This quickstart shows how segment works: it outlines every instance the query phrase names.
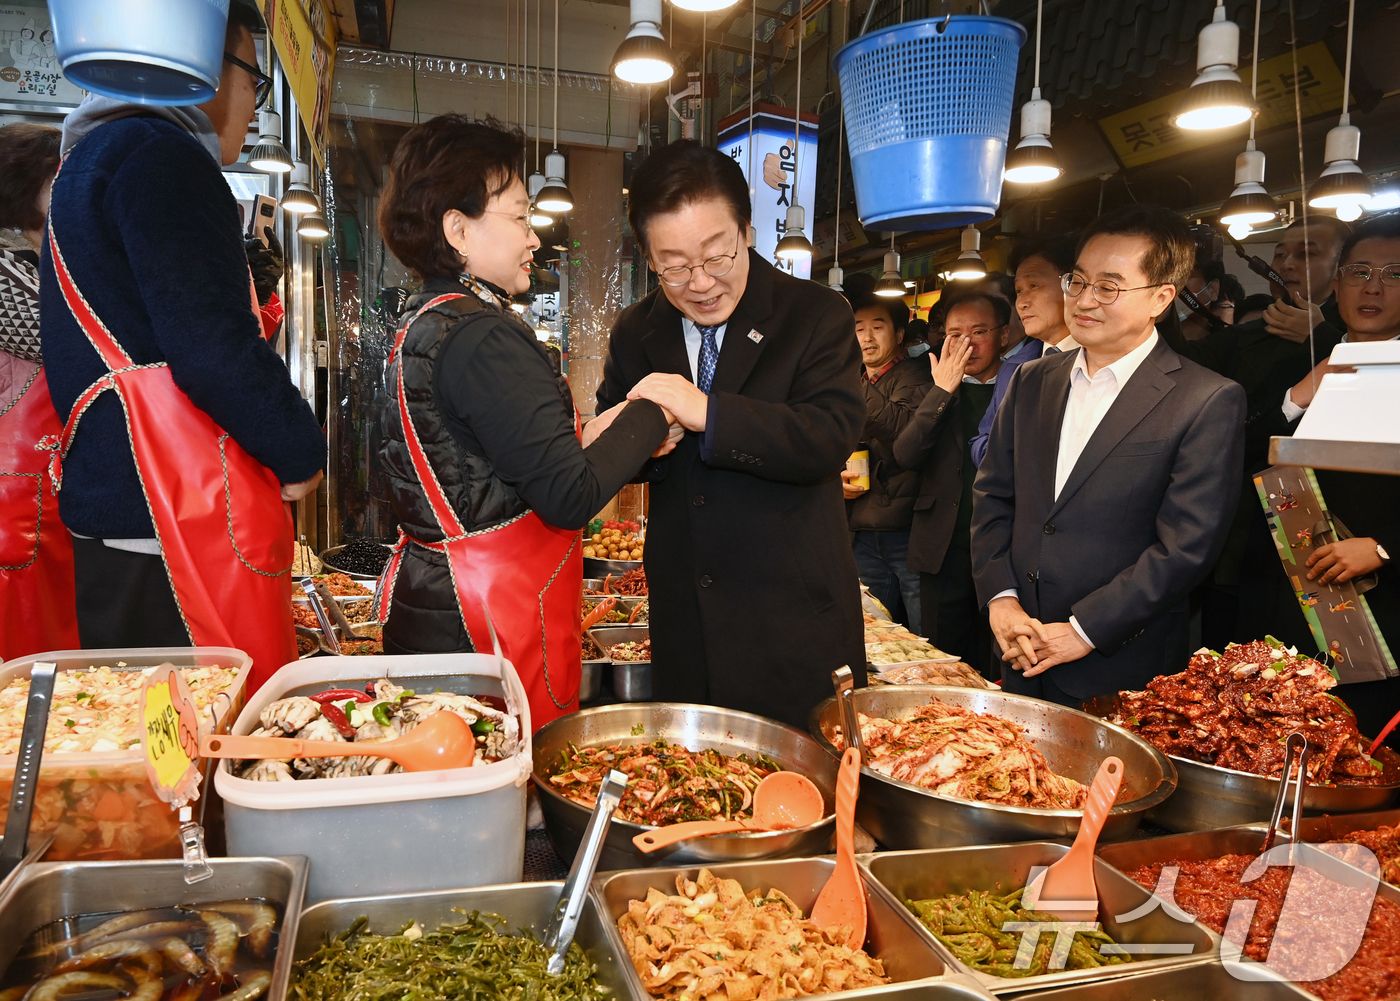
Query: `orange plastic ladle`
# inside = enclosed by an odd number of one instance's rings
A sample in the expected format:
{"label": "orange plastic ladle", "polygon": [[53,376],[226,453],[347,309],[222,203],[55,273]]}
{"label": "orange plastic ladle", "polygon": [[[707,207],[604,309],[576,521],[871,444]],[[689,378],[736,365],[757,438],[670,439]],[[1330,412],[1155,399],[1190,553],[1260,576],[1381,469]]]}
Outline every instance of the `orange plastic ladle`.
{"label": "orange plastic ladle", "polygon": [[855,861],[854,850],[855,805],[857,801],[861,762],[859,749],[851,745],[843,754],[838,774],[836,796],[836,825],[837,847],[835,868],[812,908],[811,919],[818,928],[846,927],[850,929],[846,944],[852,950],[859,950],[865,943],[867,924],[867,910],[864,885]]}
{"label": "orange plastic ladle", "polygon": [[377,756],[390,758],[409,772],[468,767],[474,763],[476,745],[474,733],[464,719],[453,712],[442,710],[431,715],[407,734],[388,741],[372,742],[344,742],[258,736],[206,735],[200,740],[200,754],[210,758],[265,759]]}
{"label": "orange plastic ladle", "polygon": [[633,844],[643,852],[649,853],[684,840],[716,834],[743,831],[765,831],[790,829],[808,826],[821,820],[824,814],[824,801],[819,789],[806,776],[790,771],[779,771],[770,774],[760,781],[753,794],[753,820],[725,821],[696,821],[677,824],[641,833],[633,837]]}
{"label": "orange plastic ladle", "polygon": [[1116,799],[1123,777],[1123,761],[1111,754],[1102,761],[1088,793],[1078,833],[1070,851],[1031,881],[1024,896],[1027,901],[1035,900],[1033,909],[1051,914],[1063,922],[1096,921],[1098,916],[1098,896],[1094,872],[1096,843]]}

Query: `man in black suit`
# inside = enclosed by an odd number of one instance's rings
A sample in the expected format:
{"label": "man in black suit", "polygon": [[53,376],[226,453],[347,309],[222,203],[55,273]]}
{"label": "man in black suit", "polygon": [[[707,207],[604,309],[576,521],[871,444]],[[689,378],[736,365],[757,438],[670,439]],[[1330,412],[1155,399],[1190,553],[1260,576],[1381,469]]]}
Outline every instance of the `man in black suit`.
{"label": "man in black suit", "polygon": [[831,692],[830,671],[847,664],[864,684],[864,648],[857,573],[847,531],[840,473],[861,435],[867,412],[860,381],[861,355],[850,307],[839,293],[783,273],[748,248],[750,210],[747,184],[737,163],[715,150],[684,140],[657,151],[633,174],[628,217],[661,287],[623,312],[613,330],[598,405],[612,408],[629,398],[648,398],[671,409],[685,435],[670,456],[649,464],[650,517],[646,550],[653,657],[653,694],[658,700],[707,703],[753,712],[805,728],[809,711]]}
{"label": "man in black suit", "polygon": [[1066,319],[1080,350],[1027,363],[1019,367],[994,423],[989,448],[976,479],[972,539],[974,573],[980,601],[988,606],[993,634],[1003,652],[1003,688],[1071,706],[1102,693],[1141,688],[1152,677],[1184,668],[1188,653],[1186,596],[1208,573],[1228,530],[1242,474],[1244,391],[1236,384],[1180,357],[1158,338],[1153,322],[1168,308],[1194,263],[1194,244],[1184,221],[1161,207],[1137,206],[1097,219],[1081,237],[1074,271],[1065,277]]}

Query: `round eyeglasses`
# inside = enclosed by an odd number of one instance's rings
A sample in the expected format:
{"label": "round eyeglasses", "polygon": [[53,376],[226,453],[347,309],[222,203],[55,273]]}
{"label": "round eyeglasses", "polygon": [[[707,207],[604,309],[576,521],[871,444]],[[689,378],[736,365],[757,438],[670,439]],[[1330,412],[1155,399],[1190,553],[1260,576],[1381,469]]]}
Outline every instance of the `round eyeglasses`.
{"label": "round eyeglasses", "polygon": [[1356,287],[1369,283],[1373,277],[1378,277],[1382,284],[1392,287],[1400,287],[1400,263],[1394,263],[1374,267],[1356,264],[1343,266],[1339,270],[1339,279],[1345,285]]}
{"label": "round eyeglasses", "polygon": [[1090,282],[1072,273],[1061,275],[1061,285],[1063,293],[1073,299],[1078,299],[1088,287],[1092,289],[1094,297],[1099,304],[1108,305],[1116,301],[1121,293],[1160,287],[1169,283],[1158,283],[1128,288],[1122,288],[1109,281]]}
{"label": "round eyeglasses", "polygon": [[681,287],[689,284],[693,279],[693,270],[700,268],[709,276],[715,278],[725,277],[732,269],[740,249],[736,240],[736,251],[728,255],[720,255],[709,258],[698,265],[666,267],[657,272],[663,282],[672,287]]}

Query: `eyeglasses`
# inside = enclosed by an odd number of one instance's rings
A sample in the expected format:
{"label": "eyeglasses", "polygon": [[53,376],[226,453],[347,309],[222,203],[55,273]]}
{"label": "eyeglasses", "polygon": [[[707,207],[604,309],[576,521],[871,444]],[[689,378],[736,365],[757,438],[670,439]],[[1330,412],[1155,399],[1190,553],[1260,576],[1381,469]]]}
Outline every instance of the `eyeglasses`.
{"label": "eyeglasses", "polygon": [[228,52],[224,52],[224,60],[243,69],[252,75],[255,80],[255,93],[256,103],[255,108],[262,108],[269,97],[273,84],[273,79],[256,67],[245,62]]}
{"label": "eyeglasses", "polygon": [[1339,270],[1339,278],[1343,284],[1354,287],[1362,286],[1370,282],[1374,276],[1379,277],[1382,284],[1392,287],[1400,287],[1400,262],[1376,267],[1355,264],[1343,266]]}
{"label": "eyeglasses", "polygon": [[533,228],[530,223],[528,214],[515,213],[499,210],[488,210],[484,210],[491,214],[496,214],[511,218],[519,225],[527,237],[533,233]]}
{"label": "eyeglasses", "polygon": [[1171,283],[1159,283],[1129,288],[1122,288],[1109,281],[1091,283],[1073,273],[1068,273],[1061,276],[1062,291],[1071,298],[1078,299],[1086,288],[1091,288],[1095,299],[1100,304],[1106,305],[1114,303],[1121,293],[1160,287]]}
{"label": "eyeglasses", "polygon": [[687,285],[692,281],[694,269],[698,267],[711,277],[716,278],[725,277],[732,269],[740,249],[736,238],[736,250],[733,254],[715,256],[707,259],[698,265],[668,267],[657,272],[663,282],[672,287],[681,287]]}

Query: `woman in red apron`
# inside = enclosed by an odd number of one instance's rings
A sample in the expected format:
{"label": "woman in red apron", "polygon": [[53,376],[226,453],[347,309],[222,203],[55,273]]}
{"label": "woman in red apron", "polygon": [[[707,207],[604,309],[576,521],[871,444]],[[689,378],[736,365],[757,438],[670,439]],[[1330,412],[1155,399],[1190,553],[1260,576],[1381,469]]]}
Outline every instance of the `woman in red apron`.
{"label": "woman in red apron", "polygon": [[19,123],[0,128],[0,177],[7,179],[0,191],[0,661],[40,652],[77,647],[72,540],[58,517],[58,502],[46,473],[47,457],[36,448],[43,437],[57,434],[62,429],[50,399],[40,353],[38,251],[48,204],[50,187],[59,162],[60,130],[42,125]]}
{"label": "woman in red apron", "polygon": [[571,393],[533,332],[509,310],[510,296],[530,290],[532,257],[541,243],[528,224],[529,198],[519,172],[524,138],[490,125],[447,114],[416,127],[399,142],[381,204],[380,226],[391,252],[425,279],[422,292],[411,300],[391,358],[381,453],[400,527],[400,543],[378,587],[386,653],[490,652],[492,627],[526,687],[535,728],[577,708],[580,671],[581,528],[666,440],[670,414],[646,400],[625,404],[591,422],[580,444]]}

